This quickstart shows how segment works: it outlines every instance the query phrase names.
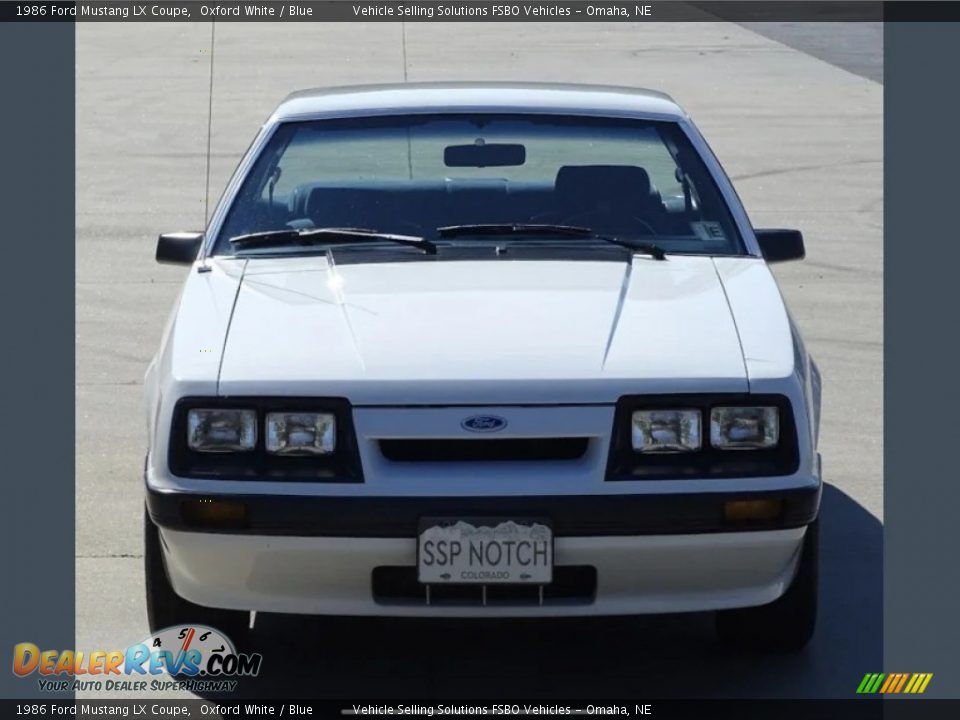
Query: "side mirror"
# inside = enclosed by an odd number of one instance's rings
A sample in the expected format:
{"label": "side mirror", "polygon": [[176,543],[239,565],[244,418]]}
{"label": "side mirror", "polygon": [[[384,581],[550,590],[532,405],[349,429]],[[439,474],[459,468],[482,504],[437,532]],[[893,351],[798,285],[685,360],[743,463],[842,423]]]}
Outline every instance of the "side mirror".
{"label": "side mirror", "polygon": [[759,229],[754,231],[763,256],[768,263],[772,263],[803,259],[805,255],[805,248],[802,234],[799,230],[781,229]]}
{"label": "side mirror", "polygon": [[157,263],[190,265],[195,261],[202,245],[204,234],[200,232],[176,232],[161,234],[159,237],[155,255]]}

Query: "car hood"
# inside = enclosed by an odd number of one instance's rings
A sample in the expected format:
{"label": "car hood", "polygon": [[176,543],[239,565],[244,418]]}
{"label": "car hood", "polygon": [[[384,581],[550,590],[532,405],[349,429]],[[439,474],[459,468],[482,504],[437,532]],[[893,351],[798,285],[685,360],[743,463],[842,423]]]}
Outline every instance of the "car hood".
{"label": "car hood", "polygon": [[[219,394],[348,396],[355,404],[402,403],[610,402],[629,392],[748,391],[747,363],[720,269],[710,257],[672,256],[665,262],[637,255],[631,263],[611,261],[429,261],[330,265],[324,257],[249,260],[239,284],[219,364]],[[763,262],[746,258],[725,267],[731,278],[743,277],[745,269],[761,270],[760,281],[773,288],[774,315],[786,320],[778,292]],[[748,306],[750,294],[741,287],[737,294]]]}

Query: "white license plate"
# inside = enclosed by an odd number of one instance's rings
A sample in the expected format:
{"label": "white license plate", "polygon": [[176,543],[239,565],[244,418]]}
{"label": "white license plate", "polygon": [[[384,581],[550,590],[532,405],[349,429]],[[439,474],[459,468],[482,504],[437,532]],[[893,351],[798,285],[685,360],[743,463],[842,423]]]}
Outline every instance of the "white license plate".
{"label": "white license plate", "polygon": [[553,541],[552,530],[545,522],[537,520],[469,519],[437,519],[423,519],[420,524],[417,550],[418,578],[421,583],[438,584],[448,583],[453,584],[549,584],[552,579],[553,555]]}

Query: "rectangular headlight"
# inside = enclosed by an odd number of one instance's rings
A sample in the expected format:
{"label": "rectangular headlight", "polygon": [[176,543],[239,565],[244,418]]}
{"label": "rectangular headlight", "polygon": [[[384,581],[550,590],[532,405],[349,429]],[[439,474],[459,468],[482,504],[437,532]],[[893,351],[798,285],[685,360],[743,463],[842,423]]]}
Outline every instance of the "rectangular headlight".
{"label": "rectangular headlight", "polygon": [[253,450],[256,444],[257,430],[257,413],[253,410],[231,409],[191,409],[188,414],[187,431],[189,449],[199,452],[240,452]]}
{"label": "rectangular headlight", "polygon": [[281,455],[326,455],[334,452],[336,443],[336,426],[335,415],[328,413],[288,412],[267,413],[266,420],[266,448],[269,453]]}
{"label": "rectangular headlight", "polygon": [[632,416],[632,443],[634,451],[644,453],[677,453],[698,451],[701,446],[701,417],[699,409],[658,409],[635,411]]}
{"label": "rectangular headlight", "polygon": [[764,449],[776,447],[779,441],[779,412],[777,407],[714,407],[711,412],[711,426],[710,430],[712,446],[719,449]]}

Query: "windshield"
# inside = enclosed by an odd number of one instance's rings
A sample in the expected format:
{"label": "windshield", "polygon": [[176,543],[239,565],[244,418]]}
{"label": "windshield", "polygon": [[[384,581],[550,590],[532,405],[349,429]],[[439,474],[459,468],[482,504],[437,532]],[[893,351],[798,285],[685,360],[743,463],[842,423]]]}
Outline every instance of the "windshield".
{"label": "windshield", "polygon": [[[229,242],[233,237],[288,229],[351,228],[439,239],[438,228],[477,225],[566,225],[589,229],[595,234],[655,244],[667,252],[723,255],[743,253],[743,246],[725,202],[696,151],[676,123],[582,117],[459,113],[295,122],[283,123],[264,147],[239,190],[219,233],[214,254],[232,254],[243,251]],[[498,241],[490,230],[471,234],[469,227],[437,241],[441,246]],[[545,242],[541,231],[534,241]]]}

